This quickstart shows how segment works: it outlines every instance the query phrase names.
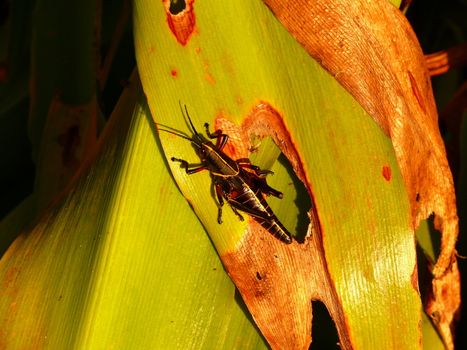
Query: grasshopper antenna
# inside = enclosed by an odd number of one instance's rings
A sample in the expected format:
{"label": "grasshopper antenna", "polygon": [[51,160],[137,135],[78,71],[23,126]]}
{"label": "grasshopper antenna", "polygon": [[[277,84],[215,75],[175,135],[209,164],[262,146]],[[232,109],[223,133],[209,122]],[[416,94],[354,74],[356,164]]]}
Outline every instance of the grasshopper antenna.
{"label": "grasshopper antenna", "polygon": [[189,136],[182,132],[172,127],[159,123],[155,122],[155,124],[157,128],[158,131],[161,131],[169,133],[177,136],[187,140],[192,141],[192,140]]}
{"label": "grasshopper antenna", "polygon": [[188,112],[187,107],[188,106],[184,105],[184,109],[183,109],[180,101],[179,99],[179,104],[183,117],[184,115],[185,120],[188,119],[190,125],[192,130],[193,131],[195,135],[199,135],[199,134],[193,124],[190,116]]}

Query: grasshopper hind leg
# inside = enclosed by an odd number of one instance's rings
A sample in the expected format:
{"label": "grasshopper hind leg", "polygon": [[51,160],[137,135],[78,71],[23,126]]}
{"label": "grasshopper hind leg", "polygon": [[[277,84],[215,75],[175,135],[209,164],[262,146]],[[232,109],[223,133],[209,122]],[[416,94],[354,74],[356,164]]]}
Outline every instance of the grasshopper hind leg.
{"label": "grasshopper hind leg", "polygon": [[[217,198],[219,205],[218,212],[218,216],[217,220],[220,225],[222,222],[222,208],[224,204],[224,196],[226,196],[229,194],[226,194],[221,184],[218,183],[214,185],[214,186]],[[230,206],[232,210],[236,215],[239,219],[240,221],[244,221],[244,218],[238,211],[234,206],[230,205]],[[231,203],[228,200],[229,204]]]}
{"label": "grasshopper hind leg", "polygon": [[277,190],[276,190],[265,183],[263,183],[261,187],[261,191],[265,194],[267,195],[271,195],[278,198],[282,199],[283,197],[283,193]]}
{"label": "grasshopper hind leg", "polygon": [[231,205],[230,208],[231,206],[232,211],[236,214],[240,221],[244,221],[244,217],[240,214],[236,208]]}
{"label": "grasshopper hind leg", "polygon": [[218,215],[217,220],[219,224],[222,224],[222,208],[224,204],[223,194],[222,191],[222,187],[218,184],[217,184],[213,187],[215,187],[215,191],[217,196],[219,206],[218,209]]}

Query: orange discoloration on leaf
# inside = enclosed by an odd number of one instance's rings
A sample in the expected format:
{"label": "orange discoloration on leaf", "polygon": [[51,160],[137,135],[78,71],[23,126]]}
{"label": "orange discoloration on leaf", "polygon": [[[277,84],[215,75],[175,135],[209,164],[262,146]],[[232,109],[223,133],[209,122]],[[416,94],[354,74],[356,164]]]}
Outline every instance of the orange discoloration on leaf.
{"label": "orange discoloration on leaf", "polygon": [[194,0],[188,0],[185,2],[185,6],[183,10],[179,11],[175,11],[171,7],[171,2],[168,0],[162,0],[165,6],[167,17],[167,23],[171,31],[177,40],[181,45],[185,46],[195,31],[196,21],[193,6]]}
{"label": "orange discoloration on leaf", "polygon": [[389,166],[383,166],[382,171],[382,173],[383,177],[387,180],[385,181],[390,181],[392,176],[391,169]]}
{"label": "orange discoloration on leaf", "polygon": [[426,109],[423,97],[422,98],[421,93],[417,85],[417,82],[414,77],[410,71],[407,72],[412,89],[414,97],[415,97],[419,105],[423,112],[424,113],[426,113]]}
{"label": "orange discoloration on leaf", "polygon": [[296,174],[305,184],[310,194],[311,192],[311,182],[309,181],[305,172],[305,168],[299,156],[299,154],[284,122],[278,111],[277,111],[268,104],[263,102],[256,106],[243,123],[243,127],[247,132],[249,136],[255,135],[261,138],[263,137],[270,136],[275,142],[281,150],[284,155],[288,158]]}

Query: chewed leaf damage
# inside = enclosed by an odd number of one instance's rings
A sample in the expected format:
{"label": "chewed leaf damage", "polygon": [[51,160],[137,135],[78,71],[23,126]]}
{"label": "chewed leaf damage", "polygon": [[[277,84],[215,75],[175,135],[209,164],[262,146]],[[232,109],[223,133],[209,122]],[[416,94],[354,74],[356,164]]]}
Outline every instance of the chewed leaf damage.
{"label": "chewed leaf damage", "polygon": [[163,0],[164,5],[166,10],[167,19],[167,23],[170,30],[177,40],[181,45],[185,46],[195,31],[196,25],[196,20],[193,5],[195,0],[182,0],[174,2],[167,0]]}

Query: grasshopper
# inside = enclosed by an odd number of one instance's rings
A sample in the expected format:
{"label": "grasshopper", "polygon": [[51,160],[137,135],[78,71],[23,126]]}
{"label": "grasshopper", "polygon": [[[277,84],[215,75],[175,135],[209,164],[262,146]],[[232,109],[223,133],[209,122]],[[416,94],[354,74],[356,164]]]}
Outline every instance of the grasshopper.
{"label": "grasshopper", "polygon": [[[225,201],[229,204],[234,213],[243,221],[243,217],[239,211],[249,215],[275,237],[287,244],[292,243],[292,236],[275,215],[265,200],[265,196],[272,195],[279,198],[283,197],[282,193],[270,187],[266,181],[266,175],[273,173],[268,170],[263,170],[253,164],[247,159],[234,160],[224,153],[223,149],[230,137],[219,130],[210,133],[208,122],[204,124],[207,137],[197,132],[188,113],[187,107],[180,106],[183,116],[189,123],[193,136],[189,137],[183,133],[160,129],[190,141],[200,159],[200,164],[191,165],[184,159],[172,157],[172,162],[179,162],[188,175],[206,170],[210,172],[218,202],[218,223],[222,224],[222,209]],[[215,144],[209,140],[216,140]]]}

